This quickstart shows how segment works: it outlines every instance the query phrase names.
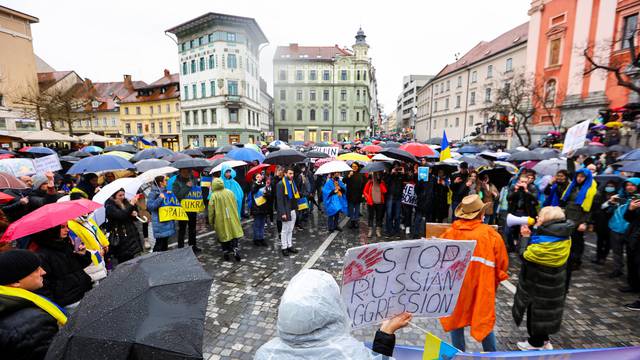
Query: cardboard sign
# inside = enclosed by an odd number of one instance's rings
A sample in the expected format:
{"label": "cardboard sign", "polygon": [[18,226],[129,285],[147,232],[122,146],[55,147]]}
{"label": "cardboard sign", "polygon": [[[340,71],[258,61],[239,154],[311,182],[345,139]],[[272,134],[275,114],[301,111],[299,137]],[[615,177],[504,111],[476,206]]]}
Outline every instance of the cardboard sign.
{"label": "cardboard sign", "polygon": [[48,155],[34,159],[34,165],[37,173],[41,174],[46,172],[50,171],[54,172],[62,169],[62,167],[57,154]]}
{"label": "cardboard sign", "polygon": [[322,152],[327,154],[331,157],[337,157],[340,148],[338,147],[314,147],[313,146],[312,151],[317,151]]}
{"label": "cardboard sign", "polygon": [[562,154],[566,154],[572,151],[574,151],[585,146],[586,138],[590,121],[586,120],[582,122],[569,128],[566,134],[563,147]]}
{"label": "cardboard sign", "polygon": [[172,193],[165,193],[165,198],[162,204],[158,209],[159,221],[162,222],[177,220],[189,220],[185,211],[181,206],[176,196]]}
{"label": "cardboard sign", "polygon": [[36,169],[34,163],[32,159],[20,158],[12,158],[8,159],[4,159],[0,160],[0,171],[6,172],[11,174],[16,177],[25,176],[30,176],[36,174]]}
{"label": "cardboard sign", "polygon": [[341,291],[347,310],[352,328],[381,323],[385,319],[395,316],[405,311],[412,313],[416,317],[424,317],[437,318],[450,315],[455,308],[462,283],[476,244],[476,240],[447,240],[437,239],[427,240],[423,239],[376,243],[349,249],[345,256]]}
{"label": "cardboard sign", "polygon": [[418,167],[418,180],[420,181],[424,181],[424,182],[428,181],[429,173],[429,167]]}
{"label": "cardboard sign", "polygon": [[402,204],[404,204],[412,206],[417,206],[417,197],[415,193],[415,188],[414,184],[406,184],[403,190],[402,199]]}
{"label": "cardboard sign", "polygon": [[202,189],[200,186],[193,186],[185,198],[181,200],[181,205],[185,212],[203,212],[205,209],[203,198]]}

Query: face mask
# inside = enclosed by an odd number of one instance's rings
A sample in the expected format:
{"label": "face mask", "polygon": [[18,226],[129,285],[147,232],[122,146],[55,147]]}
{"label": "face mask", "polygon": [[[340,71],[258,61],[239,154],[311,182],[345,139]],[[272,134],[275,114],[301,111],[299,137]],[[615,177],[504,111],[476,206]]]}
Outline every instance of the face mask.
{"label": "face mask", "polygon": [[615,191],[615,187],[605,187],[605,191],[608,193],[616,192]]}

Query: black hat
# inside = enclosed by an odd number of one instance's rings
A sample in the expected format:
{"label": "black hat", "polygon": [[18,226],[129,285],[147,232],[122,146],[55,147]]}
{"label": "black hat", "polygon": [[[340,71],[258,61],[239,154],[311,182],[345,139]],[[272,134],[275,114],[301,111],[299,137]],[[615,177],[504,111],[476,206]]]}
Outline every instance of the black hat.
{"label": "black hat", "polygon": [[460,168],[464,169],[468,169],[468,163],[463,161],[463,163],[462,161],[459,165]]}
{"label": "black hat", "polygon": [[30,251],[16,249],[18,250],[11,250],[6,252],[0,253],[0,285],[5,285],[14,283],[24,278],[36,270],[42,265],[37,255]]}

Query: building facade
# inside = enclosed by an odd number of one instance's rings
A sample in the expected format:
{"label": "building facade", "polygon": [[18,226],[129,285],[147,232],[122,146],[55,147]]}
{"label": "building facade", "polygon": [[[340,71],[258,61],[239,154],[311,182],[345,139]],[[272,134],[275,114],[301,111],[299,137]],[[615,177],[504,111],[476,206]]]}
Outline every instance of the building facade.
{"label": "building facade", "polygon": [[274,56],[274,98],[275,138],[285,141],[310,141],[314,142],[351,139],[362,137],[366,134],[371,119],[372,93],[372,71],[371,60],[368,55],[369,46],[366,42],[364,32],[360,29],[357,34],[355,43],[352,51],[338,46],[309,47],[292,44],[278,47]]}
{"label": "building facade", "polygon": [[403,87],[402,92],[398,95],[396,107],[396,116],[398,124],[403,132],[407,133],[411,132],[415,125],[415,113],[417,105],[417,92],[431,80],[435,76],[431,75],[408,75],[403,77]]}
{"label": "building facade", "polygon": [[273,112],[274,104],[273,97],[268,93],[267,88],[267,84],[264,79],[260,78],[260,104],[262,108],[262,112],[266,114],[266,116],[260,118],[260,124],[261,138],[262,140],[270,142],[274,140],[274,110]]}
{"label": "building facade", "polygon": [[181,127],[180,94],[180,76],[176,74],[171,74],[166,68],[162,77],[150,84],[135,87],[133,92],[120,101],[120,131],[126,137],[141,137],[151,141],[156,141],[157,145],[177,151],[181,149],[180,131]]}
{"label": "building facade", "polygon": [[255,20],[250,18],[214,13],[208,13],[166,31],[177,36],[180,70],[182,133],[184,146],[215,146],[234,143],[256,142],[261,137],[261,124],[268,115],[261,106],[259,60],[261,45],[267,43],[267,39]]}
{"label": "building facade", "polygon": [[513,78],[519,74],[524,75],[526,70],[526,60],[528,25],[526,22],[488,42],[483,41],[470,50],[454,63],[446,65],[429,83],[421,88],[417,94],[416,133],[419,140],[435,137],[441,137],[445,129],[449,140],[462,140],[472,134],[479,134],[489,121],[497,115],[488,110],[498,90],[506,87]]}

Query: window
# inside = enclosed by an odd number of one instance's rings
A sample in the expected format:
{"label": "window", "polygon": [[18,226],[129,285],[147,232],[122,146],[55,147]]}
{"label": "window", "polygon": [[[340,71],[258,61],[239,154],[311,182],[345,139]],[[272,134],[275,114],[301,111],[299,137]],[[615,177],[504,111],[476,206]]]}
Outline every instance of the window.
{"label": "window", "polygon": [[227,81],[228,85],[228,94],[230,95],[237,96],[238,94],[238,82],[233,80],[229,80]]}
{"label": "window", "polygon": [[301,70],[296,70],[296,81],[302,81],[304,80],[303,71]]}
{"label": "window", "polygon": [[312,101],[316,101],[316,91],[314,90],[310,90],[309,95],[309,100]]}
{"label": "window", "polygon": [[329,101],[329,90],[324,90],[323,93],[323,101]]}
{"label": "window", "polygon": [[153,106],[149,106],[149,111],[152,116],[154,114],[154,110]]}
{"label": "window", "polygon": [[113,117],[111,119],[111,126],[115,126],[117,125],[116,123],[116,119],[117,118]]}
{"label": "window", "polygon": [[471,74],[471,81],[472,83],[476,83],[477,81],[477,71],[473,71]]}
{"label": "window", "polygon": [[142,123],[137,123],[137,134],[142,134],[143,132],[143,130]]}
{"label": "window", "polygon": [[228,54],[227,57],[227,68],[232,69],[238,68],[237,67],[237,62],[236,55],[234,54]]}
{"label": "window", "polygon": [[238,123],[239,121],[238,113],[238,109],[232,108],[230,108],[229,111],[229,122],[232,123]]}
{"label": "window", "polygon": [[347,93],[348,92],[344,89],[342,89],[340,95],[340,100],[342,101],[346,101]]}
{"label": "window", "polygon": [[189,86],[184,86],[184,99],[187,100],[189,96],[188,87]]}
{"label": "window", "polygon": [[485,77],[489,78],[492,78],[493,76],[493,65],[488,65],[487,70],[487,76]]}
{"label": "window", "polygon": [[166,104],[166,112],[169,113],[171,112],[171,108],[170,104]]}
{"label": "window", "polygon": [[196,63],[195,59],[193,60],[191,60],[191,73],[195,73],[196,71]]}
{"label": "window", "polygon": [[366,81],[367,79],[367,72],[365,71],[363,71],[363,80]]}
{"label": "window", "polygon": [[164,133],[163,128],[163,122],[160,122],[158,123],[159,127],[159,133],[162,133],[160,134]]}
{"label": "window", "polygon": [[360,101],[360,90],[356,90],[356,101]]}
{"label": "window", "polygon": [[330,79],[330,74],[329,70],[324,70],[323,73],[323,80],[325,81],[329,81]]}
{"label": "window", "polygon": [[155,133],[155,123],[151,123],[151,133]]}
{"label": "window", "polygon": [[136,109],[136,115],[140,115],[141,113],[141,107],[137,106]]}
{"label": "window", "polygon": [[179,133],[180,131],[180,121],[176,121],[176,132]]}
{"label": "window", "polygon": [[296,93],[296,100],[298,101],[302,101],[302,90],[297,90]]}
{"label": "window", "polygon": [[286,99],[286,90],[282,89],[281,88],[279,97],[281,101],[285,101]]}
{"label": "window", "polygon": [[458,88],[462,87],[462,77],[460,76],[458,76],[457,81],[457,86]]}
{"label": "window", "polygon": [[199,71],[205,71],[205,58],[203,57],[202,56],[199,60]]}
{"label": "window", "polygon": [[200,113],[197,109],[196,111],[193,111],[193,125],[199,125],[200,121],[199,122]]}
{"label": "window", "polygon": [[473,125],[474,116],[473,115],[469,115],[468,125],[470,126],[474,126]]}
{"label": "window", "polygon": [[217,124],[217,112],[215,108],[211,108],[213,109],[210,109],[210,113],[211,123],[213,124]]}
{"label": "window", "polygon": [[356,80],[358,80],[359,82],[360,78],[360,70],[357,70],[356,73]]}
{"label": "window", "polygon": [[105,117],[103,117],[103,125],[105,128],[108,124],[107,118]]}
{"label": "window", "polygon": [[459,119],[457,116],[455,119],[455,127],[458,127],[459,125]]}
{"label": "window", "polygon": [[360,113],[358,112],[356,112],[356,121],[359,122],[360,118]]}
{"label": "window", "polygon": [[475,95],[476,95],[475,91],[471,91],[473,92],[470,92],[470,96],[469,105],[475,105]]}
{"label": "window", "polygon": [[209,69],[213,69],[215,66],[215,59],[214,55],[210,55],[209,58]]}
{"label": "window", "polygon": [[433,121],[433,128],[434,130],[437,126],[437,121],[435,118]]}
{"label": "window", "polygon": [[545,106],[550,107],[554,107],[555,105],[556,93],[556,80],[554,79],[550,79],[545,85]]}
{"label": "window", "polygon": [[287,75],[286,70],[280,70],[279,73],[279,80],[281,81],[285,81],[287,78],[286,73]]}
{"label": "window", "polygon": [[167,130],[169,134],[170,132],[171,134],[172,130],[171,122],[167,122]]}
{"label": "window", "polygon": [[127,134],[131,134],[131,124],[127,122],[125,125],[125,129]]}
{"label": "window", "polygon": [[280,119],[281,121],[285,121],[286,119],[286,111],[285,109],[281,109],[280,112]]}
{"label": "window", "polygon": [[440,93],[444,93],[444,83],[440,83]]}
{"label": "window", "polygon": [[449,125],[448,119],[445,119],[444,122],[444,126],[446,129]]}
{"label": "window", "polygon": [[216,84],[215,80],[211,80],[210,83],[210,96],[216,96]]}
{"label": "window", "polygon": [[456,102],[455,106],[456,108],[460,108],[461,97],[462,96],[458,95],[456,97]]}
{"label": "window", "polygon": [[493,89],[489,88],[486,88],[485,91],[485,102],[491,102],[491,90]]}
{"label": "window", "polygon": [[162,113],[161,105],[158,105],[157,107],[157,111],[158,113]]}
{"label": "window", "polygon": [[435,101],[434,104],[434,112],[437,112],[438,110],[438,101]]}
{"label": "window", "polygon": [[449,91],[450,89],[450,82],[451,81],[447,80],[446,85],[446,91]]}
{"label": "window", "polygon": [[192,99],[196,99],[198,97],[197,94],[197,86],[196,84],[192,84]]}
{"label": "window", "polygon": [[549,51],[548,66],[552,66],[561,64],[560,63],[560,59],[561,43],[562,39],[560,38],[556,38],[549,41]]}
{"label": "window", "polygon": [[129,115],[129,109],[128,107],[124,107],[124,111],[125,115]]}
{"label": "window", "polygon": [[182,74],[185,75],[188,73],[188,66],[187,62],[183,62],[182,65]]}
{"label": "window", "polygon": [[340,115],[341,121],[346,121],[347,119],[347,114],[346,110],[341,110]]}
{"label": "window", "polygon": [[449,99],[448,96],[445,100],[445,110],[449,110]]}
{"label": "window", "polygon": [[311,121],[315,121],[316,119],[316,111],[315,109],[311,109],[309,115],[309,117]]}
{"label": "window", "polygon": [[315,70],[310,70],[309,75],[309,80],[313,81],[317,80],[317,71]]}
{"label": "window", "polygon": [[347,70],[341,70],[341,80],[346,81],[347,79]]}
{"label": "window", "polygon": [[302,110],[300,109],[299,108],[296,112],[296,120],[301,121],[302,121]]}
{"label": "window", "polygon": [[201,97],[206,97],[206,84],[207,83],[203,82],[201,84]]}
{"label": "window", "polygon": [[624,17],[622,40],[622,49],[630,48],[630,43],[629,39],[633,37],[635,40],[635,33],[637,29],[638,21],[638,14],[634,14],[629,16]]}
{"label": "window", "polygon": [[507,72],[511,72],[513,70],[512,63],[512,58],[508,58],[507,60],[506,58],[505,71]]}
{"label": "window", "polygon": [[323,112],[323,121],[329,121],[329,111],[328,109],[324,109]]}
{"label": "window", "polygon": [[234,33],[228,32],[227,35],[227,42],[236,42],[236,34]]}
{"label": "window", "polygon": [[180,109],[180,105],[181,104],[177,103],[175,105],[175,110],[177,113]]}

